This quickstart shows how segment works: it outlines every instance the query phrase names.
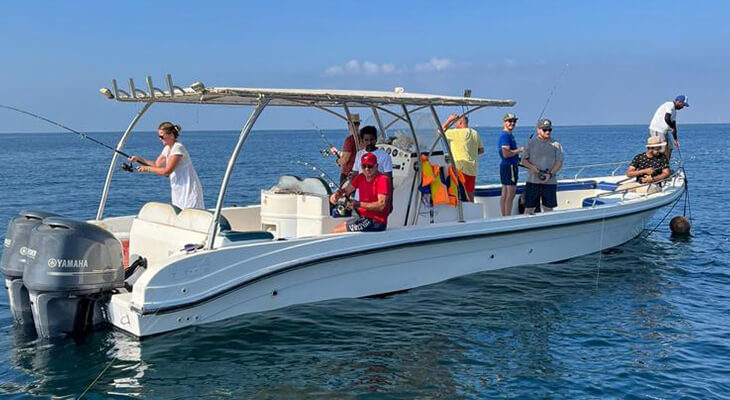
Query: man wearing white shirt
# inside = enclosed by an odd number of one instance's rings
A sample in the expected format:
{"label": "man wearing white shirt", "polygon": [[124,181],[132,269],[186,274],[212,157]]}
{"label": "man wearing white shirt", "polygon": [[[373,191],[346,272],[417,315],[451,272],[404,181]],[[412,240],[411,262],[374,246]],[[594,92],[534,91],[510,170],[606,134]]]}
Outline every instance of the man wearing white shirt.
{"label": "man wearing white shirt", "polygon": [[664,153],[669,161],[672,151],[672,146],[670,145],[669,134],[671,131],[673,138],[673,142],[677,148],[679,148],[678,133],[676,122],[676,111],[689,106],[687,97],[684,95],[679,95],[674,100],[663,103],[656,111],[649,125],[650,136],[657,136],[667,143]]}
{"label": "man wearing white shirt", "polygon": [[[356,174],[361,173],[361,160],[363,155],[367,153],[371,153],[375,155],[377,159],[377,163],[378,171],[389,178],[390,186],[390,193],[393,193],[392,157],[383,150],[376,147],[377,137],[377,129],[373,126],[365,126],[360,131],[360,136],[364,149],[358,151],[355,158],[355,162],[353,166],[352,171]],[[389,212],[392,212],[392,200],[393,196],[390,196]]]}

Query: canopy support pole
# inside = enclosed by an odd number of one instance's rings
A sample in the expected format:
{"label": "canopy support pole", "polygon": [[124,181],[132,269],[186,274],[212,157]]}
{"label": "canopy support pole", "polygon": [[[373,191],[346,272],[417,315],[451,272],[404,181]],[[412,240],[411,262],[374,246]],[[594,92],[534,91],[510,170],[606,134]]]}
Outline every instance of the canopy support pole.
{"label": "canopy support pole", "polygon": [[[405,226],[408,226],[409,214],[411,207],[415,185],[418,180],[418,173],[420,170],[420,155],[421,155],[417,137],[410,115],[405,104],[402,104],[403,115],[408,125],[410,131],[413,137],[416,150],[416,173],[412,182],[408,205],[406,212],[405,222]],[[416,194],[417,199],[416,208],[412,224],[413,226],[417,221],[417,217],[420,210],[420,201],[421,193],[419,189]]]}
{"label": "canopy support pole", "polygon": [[252,128],[263,110],[271,99],[263,96],[259,98],[258,103],[241,130],[238,141],[229,159],[219,192],[212,224],[210,228],[205,249],[213,249],[215,238],[219,224],[223,203],[232,173],[233,169],[244,144],[251,131]]}
{"label": "canopy support pole", "polygon": [[[102,219],[109,191],[112,178],[116,165],[119,156],[118,152],[114,152],[107,174],[102,193],[96,217],[97,222]],[[155,101],[151,99],[151,100],[147,102],[131,121],[118,143],[116,149],[118,151],[122,150],[127,139],[138,122],[153,103]]]}
{"label": "canopy support pole", "polygon": [[380,133],[381,142],[385,142],[386,136],[385,131],[380,118],[378,112],[377,108],[375,106],[371,106],[371,109],[373,113],[373,115],[377,125],[378,125],[378,129]]}

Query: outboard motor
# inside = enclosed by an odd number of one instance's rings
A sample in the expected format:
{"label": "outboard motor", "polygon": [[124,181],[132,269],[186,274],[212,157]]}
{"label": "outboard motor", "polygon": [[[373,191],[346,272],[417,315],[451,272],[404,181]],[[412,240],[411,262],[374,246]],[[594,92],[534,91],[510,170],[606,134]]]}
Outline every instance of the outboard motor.
{"label": "outboard motor", "polygon": [[40,211],[22,211],[9,222],[4,241],[4,249],[0,263],[0,272],[5,276],[5,286],[8,291],[11,312],[17,324],[32,326],[33,320],[28,291],[25,287],[22,279],[24,270],[36,255],[34,251],[29,251],[28,243],[32,229],[38,226],[45,217],[56,216],[58,214]]}
{"label": "outboard motor", "polygon": [[105,312],[107,303],[114,289],[124,287],[123,257],[121,244],[111,232],[92,224],[61,217],[45,218],[32,232],[28,246],[36,255],[24,271],[23,280],[29,293],[35,327],[39,336],[48,338],[57,336],[82,334],[106,322]]}

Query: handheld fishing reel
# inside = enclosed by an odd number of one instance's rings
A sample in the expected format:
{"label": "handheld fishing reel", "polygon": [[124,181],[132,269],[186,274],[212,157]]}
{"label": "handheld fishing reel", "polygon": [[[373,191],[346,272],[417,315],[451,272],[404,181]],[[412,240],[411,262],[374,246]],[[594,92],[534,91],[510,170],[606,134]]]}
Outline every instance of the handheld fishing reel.
{"label": "handheld fishing reel", "polygon": [[134,172],[134,168],[132,164],[133,163],[124,163],[120,164],[120,169],[122,169],[124,171],[132,173]]}
{"label": "handheld fishing reel", "polygon": [[553,177],[553,175],[548,168],[543,170],[540,170],[538,173],[538,179],[542,181],[549,179],[548,176]]}
{"label": "handheld fishing reel", "polygon": [[337,203],[333,205],[332,212],[332,216],[336,218],[341,217],[351,217],[353,209],[349,197],[343,197],[338,199]]}

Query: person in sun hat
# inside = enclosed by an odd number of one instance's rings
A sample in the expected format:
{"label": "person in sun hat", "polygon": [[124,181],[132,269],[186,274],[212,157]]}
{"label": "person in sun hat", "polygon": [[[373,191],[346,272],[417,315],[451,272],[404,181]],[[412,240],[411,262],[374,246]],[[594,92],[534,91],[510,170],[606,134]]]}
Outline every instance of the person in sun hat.
{"label": "person in sun hat", "polygon": [[330,152],[337,157],[336,163],[340,168],[340,185],[344,184],[345,181],[350,178],[350,174],[352,170],[355,159],[355,154],[357,150],[354,136],[359,134],[358,130],[360,125],[360,121],[359,114],[352,114],[351,119],[352,124],[348,123],[348,134],[345,140],[341,151],[334,147],[330,148]]}
{"label": "person in sun hat", "polygon": [[497,151],[501,159],[500,166],[500,178],[502,186],[501,190],[500,207],[502,216],[507,216],[511,215],[518,179],[518,166],[520,162],[519,155],[525,149],[518,147],[513,134],[513,131],[519,118],[514,113],[508,112],[503,117],[503,130],[500,134],[498,141]]}
{"label": "person in sun hat", "polygon": [[628,167],[626,174],[627,177],[635,177],[637,183],[643,184],[660,181],[668,177],[670,173],[669,162],[663,151],[667,144],[662,137],[656,136],[652,136],[648,138],[646,146],[647,150],[635,156]]}
{"label": "person in sun hat", "polygon": [[523,151],[522,163],[529,171],[524,196],[525,214],[533,214],[540,203],[543,212],[552,211],[557,205],[557,182],[556,175],[563,165],[563,149],[559,142],[552,138],[552,121],[545,118],[538,121],[537,128],[538,135],[528,140]]}
{"label": "person in sun hat", "polygon": [[330,197],[330,202],[335,205],[342,196],[349,196],[357,190],[359,194],[359,200],[348,200],[350,207],[358,213],[359,217],[351,219],[337,226],[332,231],[336,233],[349,232],[374,232],[386,230],[389,211],[390,198],[392,194],[390,180],[387,175],[378,172],[378,159],[373,152],[363,154],[360,160],[361,172],[342,189],[337,189]]}
{"label": "person in sun hat", "polygon": [[[672,101],[665,102],[658,107],[649,125],[650,136],[655,136],[659,137],[668,144],[670,143],[669,134],[671,131],[674,145],[679,149],[678,130],[676,120],[676,111],[689,106],[688,99],[686,95],[679,95]],[[669,161],[670,160],[672,151],[672,146],[667,144],[664,153]]]}

